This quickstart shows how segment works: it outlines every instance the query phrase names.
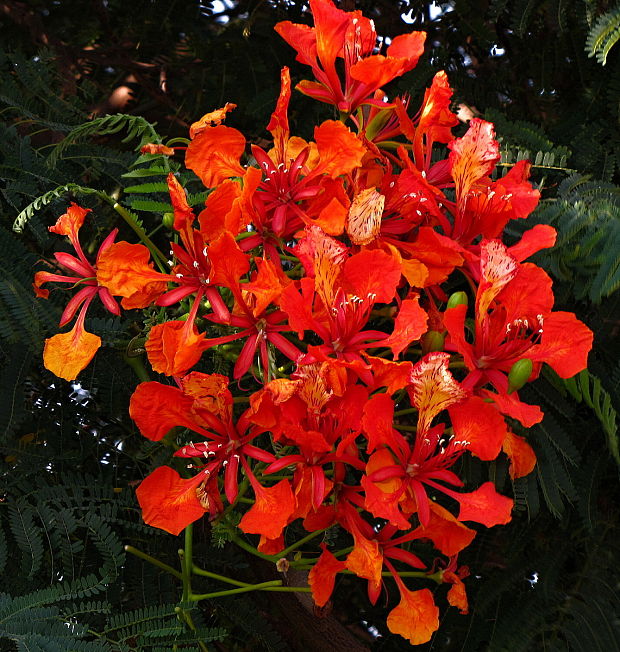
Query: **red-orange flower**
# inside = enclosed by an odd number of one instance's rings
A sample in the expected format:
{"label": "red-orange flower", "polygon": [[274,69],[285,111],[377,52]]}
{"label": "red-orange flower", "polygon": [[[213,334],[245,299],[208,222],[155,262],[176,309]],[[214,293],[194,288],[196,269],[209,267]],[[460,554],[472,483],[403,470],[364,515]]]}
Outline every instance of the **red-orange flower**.
{"label": "red-orange flower", "polygon": [[[317,82],[303,81],[297,86],[298,90],[320,101],[335,105],[341,111],[350,113],[363,103],[381,103],[372,97],[375,91],[393,79],[414,68],[423,52],[426,33],[418,32],[397,36],[388,48],[386,55],[373,54],[377,39],[373,22],[357,11],[348,13],[336,8],[330,0],[309,0],[314,20],[314,28],[286,21],[276,24],[276,30],[297,52],[297,60],[311,67]],[[338,59],[344,59],[344,82],[338,71]]]}
{"label": "red-orange flower", "polygon": [[49,230],[60,235],[67,236],[75,250],[76,256],[62,252],[53,254],[59,265],[68,271],[72,275],[60,275],[47,272],[39,272],[35,274],[34,289],[38,297],[47,298],[49,291],[41,288],[42,284],[49,282],[70,283],[74,286],[81,286],[80,290],[71,298],[61,316],[60,327],[72,321],[79,309],[79,314],[73,329],[67,333],[56,335],[46,340],[43,357],[45,367],[61,378],[72,381],[89,364],[101,344],[101,339],[96,335],[87,332],[84,327],[86,313],[94,298],[98,297],[107,310],[116,315],[120,315],[120,309],[107,288],[99,283],[97,277],[97,264],[108,248],[112,246],[118,230],[113,230],[102,243],[98,251],[94,265],[89,262],[82,249],[78,235],[86,215],[91,211],[72,203],[68,209]]}

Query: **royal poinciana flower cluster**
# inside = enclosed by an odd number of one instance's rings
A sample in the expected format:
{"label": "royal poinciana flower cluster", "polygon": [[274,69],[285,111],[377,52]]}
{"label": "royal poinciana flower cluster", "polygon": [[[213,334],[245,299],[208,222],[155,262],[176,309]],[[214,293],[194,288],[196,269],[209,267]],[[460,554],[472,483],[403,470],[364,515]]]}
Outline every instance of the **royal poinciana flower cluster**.
{"label": "royal poinciana flower cluster", "polygon": [[[291,91],[288,68],[282,70],[280,95],[268,127],[273,143],[269,150],[248,144],[242,132],[222,124],[234,104],[208,114],[191,127],[187,148],[148,145],[146,153],[180,157],[210,191],[203,210],[196,215],[175,175],[167,177],[174,217],[168,274],[156,269],[145,244],[116,241],[116,230],[105,239],[93,261],[82,252],[78,232],[89,211],[73,204],[50,230],[68,237],[77,255],[55,254],[62,273],[38,272],[34,281],[38,296],[46,297],[45,283],[70,283],[76,290],[61,318],[62,327],[78,316],[72,329],[45,342],[44,365],[60,377],[73,380],[94,356],[102,341],[84,329],[85,312],[96,297],[111,314],[158,305],[185,319],[166,318],[147,331],[145,349],[152,370],[169,378],[140,384],[131,398],[130,415],[145,438],[159,442],[174,428],[185,429],[175,456],[186,459],[178,468],[158,467],[138,486],[137,495],[146,523],[175,534],[202,517],[217,520],[230,505],[240,514],[239,528],[262,554],[277,555],[291,543],[289,526],[296,521],[311,535],[335,526],[349,534],[349,548],[340,552],[323,543],[305,560],[314,601],[321,607],[329,601],[338,574],[346,570],[367,581],[369,600],[376,602],[391,574],[402,597],[386,621],[389,629],[416,644],[428,641],[438,626],[439,612],[426,578],[450,585],[447,601],[466,614],[465,570],[456,559],[481,528],[509,523],[514,502],[488,481],[466,491],[458,460],[465,455],[487,462],[506,454],[513,479],[531,473],[537,459],[526,439],[510,431],[506,416],[528,428],[542,419],[542,410],[519,400],[518,389],[537,377],[544,362],[565,379],[585,368],[593,334],[571,313],[555,311],[550,276],[526,259],[555,242],[552,227],[537,225],[509,247],[501,237],[510,220],[528,218],[540,196],[528,180],[530,164],[522,160],[502,175],[495,169],[500,157],[492,123],[473,118],[462,138],[452,134],[459,121],[449,107],[452,93],[445,72],[437,72],[416,113],[406,97],[387,98],[381,87],[414,67],[424,50],[424,32],[397,36],[383,54],[377,52],[374,24],[357,12],[342,12],[328,0],[310,0],[315,26],[280,23],[276,30],[297,52],[297,61],[309,66],[315,79],[297,84],[298,91],[335,107],[340,119],[322,122],[309,143],[290,132],[287,114]],[[211,349],[223,349],[236,359],[230,377],[191,371]],[[430,542],[443,561],[426,562],[414,552],[418,541]],[[469,292],[446,292],[462,281]]]}

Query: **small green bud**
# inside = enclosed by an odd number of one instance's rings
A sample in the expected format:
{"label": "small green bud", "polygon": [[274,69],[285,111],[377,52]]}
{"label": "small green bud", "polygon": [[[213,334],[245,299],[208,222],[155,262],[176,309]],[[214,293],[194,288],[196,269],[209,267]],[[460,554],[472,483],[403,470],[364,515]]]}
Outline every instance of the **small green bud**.
{"label": "small green bud", "polygon": [[164,213],[162,218],[162,222],[165,227],[169,229],[172,229],[174,225],[174,215],[175,214],[167,212],[169,213]]}
{"label": "small green bud", "polygon": [[513,364],[508,375],[508,379],[509,383],[508,388],[508,393],[512,393],[513,391],[521,389],[526,384],[532,373],[533,367],[532,359],[527,358],[522,358]]}
{"label": "small green bud", "polygon": [[452,294],[448,299],[447,308],[450,309],[460,305],[468,306],[468,298],[466,292],[460,291]]}
{"label": "small green bud", "polygon": [[441,351],[443,350],[446,335],[445,332],[430,330],[422,336],[421,341],[422,352],[424,355],[430,352]]}

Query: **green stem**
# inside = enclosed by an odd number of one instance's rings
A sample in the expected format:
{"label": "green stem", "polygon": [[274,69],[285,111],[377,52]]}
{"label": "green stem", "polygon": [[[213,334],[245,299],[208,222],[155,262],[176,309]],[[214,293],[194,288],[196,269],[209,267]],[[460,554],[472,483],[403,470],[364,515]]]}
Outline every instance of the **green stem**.
{"label": "green stem", "polygon": [[295,542],[273,557],[282,558],[305,543],[320,535],[325,532],[327,528],[313,532]]}
{"label": "green stem", "polygon": [[417,413],[419,409],[415,408],[408,408],[402,410],[396,411],[394,412],[394,416],[403,416],[408,414]]}
{"label": "green stem", "polygon": [[300,587],[282,586],[278,587],[277,585],[273,587],[267,587],[261,590],[265,591],[269,591],[274,592],[272,591],[283,592],[300,592],[311,593],[311,587]]}
{"label": "green stem", "polygon": [[280,587],[282,582],[281,580],[274,580],[258,584],[226,590],[203,594],[195,594],[191,593],[187,598],[191,601],[197,601],[214,598],[261,590],[268,587]]}
{"label": "green stem", "polygon": [[230,532],[229,535],[232,541],[237,545],[246,551],[253,555],[272,562],[277,561],[278,557],[273,556],[262,553],[257,550],[252,546],[244,541],[239,537],[234,534],[235,533]]}
{"label": "green stem", "polygon": [[176,137],[171,139],[167,142],[166,146],[171,147],[173,144],[180,143],[184,145],[188,145],[191,141],[188,139],[184,137]]}
{"label": "green stem", "polygon": [[191,583],[193,547],[193,523],[191,523],[184,529],[184,548],[179,551],[181,565],[183,588],[182,602],[187,602],[192,592],[191,587]]}
{"label": "green stem", "polygon": [[130,357],[126,355],[122,355],[124,360],[133,370],[138,378],[142,382],[146,382],[150,381],[150,377],[140,357]]}
{"label": "green stem", "polygon": [[251,586],[249,583],[240,581],[208,571],[197,566],[194,563],[192,566],[192,571],[194,574],[214,579],[236,586],[240,587],[244,587]]}
{"label": "green stem", "polygon": [[131,554],[140,558],[158,567],[166,572],[171,574],[179,579],[182,579],[182,574],[178,571],[172,567],[157,559],[141,551],[130,545],[126,545],[124,549]]}

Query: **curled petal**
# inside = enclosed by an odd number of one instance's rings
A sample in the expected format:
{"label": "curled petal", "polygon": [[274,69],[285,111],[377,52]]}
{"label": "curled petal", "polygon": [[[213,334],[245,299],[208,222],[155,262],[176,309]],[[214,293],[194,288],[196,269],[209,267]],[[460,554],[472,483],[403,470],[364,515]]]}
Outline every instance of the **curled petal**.
{"label": "curled petal", "polygon": [[184,189],[176,178],[172,172],[167,176],[167,182],[172,205],[174,212],[174,229],[180,231],[192,226],[195,217],[192,209],[187,202],[187,197]]}
{"label": "curled petal", "polygon": [[458,608],[460,613],[464,615],[468,614],[468,601],[465,586],[457,574],[450,571],[444,571],[443,576],[444,582],[448,582],[452,585],[448,592],[447,597],[449,604]]}
{"label": "curled petal", "polygon": [[325,544],[321,544],[323,551],[318,561],[311,570],[308,577],[308,582],[311,589],[314,601],[317,606],[322,607],[327,603],[334,589],[335,579],[336,574],[345,569],[346,565],[344,561],[340,561],[326,548]]}
{"label": "curled petal", "polygon": [[141,153],[154,155],[156,154],[161,155],[170,156],[174,155],[174,149],[166,146],[162,144],[149,143],[141,147]]}
{"label": "curled petal", "polygon": [[436,548],[443,554],[447,556],[453,556],[457,554],[465,548],[472,542],[476,535],[475,530],[470,529],[458,520],[446,509],[434,502],[430,502],[430,517],[427,526],[420,526],[415,530],[416,538],[431,540]]}
{"label": "curled petal", "polygon": [[187,328],[187,323],[182,321],[172,321],[152,327],[145,345],[149,361],[156,372],[171,376],[182,375],[198,362],[203,352],[208,346],[205,342],[205,337],[203,333],[198,333],[194,327]]}
{"label": "curled petal", "polygon": [[68,236],[72,242],[77,239],[77,235],[79,230],[83,224],[85,217],[92,210],[82,208],[72,201],[66,213],[59,217],[55,225],[49,227],[49,231],[61,235]]}
{"label": "curled petal", "polygon": [[515,434],[509,431],[503,442],[503,450],[510,459],[510,463],[509,472],[512,479],[525,476],[532,472],[535,467],[537,461],[535,452],[525,438]]}
{"label": "curled petal", "polygon": [[227,113],[235,109],[237,105],[233,103],[227,102],[224,107],[210,112],[206,114],[201,118],[190,126],[189,135],[192,140],[206,128],[210,126],[216,126],[221,124],[225,120]]}
{"label": "curled petal", "polygon": [[157,299],[166,289],[168,276],[154,271],[150,259],[150,252],[145,246],[121,241],[110,246],[100,254],[97,264],[97,282],[109,290],[112,295],[124,297],[122,304],[127,309],[145,307]]}

